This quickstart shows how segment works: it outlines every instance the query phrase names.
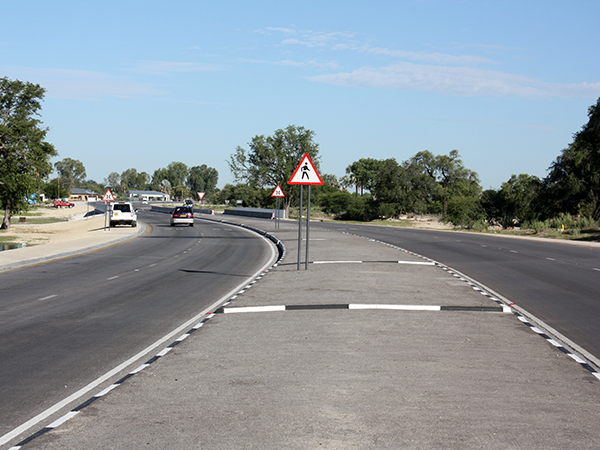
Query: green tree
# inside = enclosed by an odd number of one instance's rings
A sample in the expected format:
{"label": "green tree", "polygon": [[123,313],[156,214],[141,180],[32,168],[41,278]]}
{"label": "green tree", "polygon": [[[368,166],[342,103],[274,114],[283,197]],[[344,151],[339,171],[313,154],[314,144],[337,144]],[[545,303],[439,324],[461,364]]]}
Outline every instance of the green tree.
{"label": "green tree", "polygon": [[346,173],[351,176],[355,183],[358,191],[359,186],[361,191],[361,196],[366,188],[371,193],[378,179],[381,161],[371,158],[363,158],[354,162],[346,169]]}
{"label": "green tree", "polygon": [[116,172],[111,172],[105,180],[105,183],[106,187],[111,189],[111,192],[116,195],[118,193],[124,194],[122,187],[121,182],[121,175]]}
{"label": "green tree", "polygon": [[574,140],[559,156],[550,167],[548,176],[544,180],[544,201],[547,215],[556,215],[562,213],[580,214],[591,217],[596,220],[600,219],[600,97],[595,104],[588,108],[588,123],[584,125],[580,131],[574,135]]}
{"label": "green tree", "polygon": [[38,85],[17,80],[13,81],[5,77],[0,79],[0,206],[6,212],[0,229],[9,229],[13,213],[27,209],[28,205],[24,198],[40,190],[40,183],[52,170],[51,157],[57,154],[53,145],[45,141],[47,129],[42,127],[41,122],[38,118],[45,89]]}
{"label": "green tree", "polygon": [[121,173],[120,178],[120,185],[123,192],[125,193],[130,190],[146,190],[150,182],[150,176],[145,172],[139,172],[139,174],[135,168],[130,168]]}
{"label": "green tree", "polygon": [[[235,153],[231,155],[228,164],[236,182],[245,182],[252,188],[273,188],[278,185],[284,187],[301,161],[304,154],[308,153],[315,166],[319,171],[319,145],[313,140],[315,132],[292,124],[285,129],[277,129],[273,136],[256,135],[249,144],[249,149],[247,150],[240,146],[237,147]],[[288,216],[290,205],[298,203],[300,190],[298,186],[288,186],[285,192],[286,196],[283,200],[285,211]]]}
{"label": "green tree", "polygon": [[46,183],[43,183],[41,187],[42,192],[46,195],[47,198],[52,199],[64,198],[69,197],[69,192],[66,186],[60,183],[58,179],[53,179]]}
{"label": "green tree", "polygon": [[200,166],[194,166],[190,168],[187,178],[187,185],[195,198],[197,198],[197,192],[205,192],[207,196],[211,196],[216,190],[216,186],[218,182],[218,171],[204,164]]}
{"label": "green tree", "polygon": [[69,192],[75,187],[79,187],[87,175],[85,167],[81,161],[68,158],[64,158],[64,159],[55,163],[54,165],[60,179],[60,183],[65,185]]}
{"label": "green tree", "polygon": [[447,214],[448,201],[454,196],[478,196],[481,191],[478,176],[475,172],[465,168],[459,154],[458,150],[453,150],[447,155],[434,156],[431,152],[426,150],[417,153],[411,161],[416,167],[420,167],[423,174],[428,176],[435,184],[431,183],[432,190],[431,194],[434,202],[439,202],[443,215]]}
{"label": "green tree", "polygon": [[185,185],[188,173],[188,168],[185,163],[179,162],[171,162],[167,167],[167,178],[173,187],[174,186]]}
{"label": "green tree", "polygon": [[507,182],[503,183],[500,192],[502,200],[501,224],[511,226],[514,219],[521,223],[525,221],[531,221],[539,218],[537,203],[539,196],[542,182],[538,177],[525,174],[515,175],[513,174]]}

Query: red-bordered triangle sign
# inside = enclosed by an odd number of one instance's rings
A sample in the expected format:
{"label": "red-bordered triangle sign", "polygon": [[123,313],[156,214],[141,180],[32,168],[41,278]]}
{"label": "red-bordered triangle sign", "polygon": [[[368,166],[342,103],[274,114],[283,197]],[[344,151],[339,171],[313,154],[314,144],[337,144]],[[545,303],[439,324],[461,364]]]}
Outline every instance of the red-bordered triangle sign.
{"label": "red-bordered triangle sign", "polygon": [[316,169],[308,153],[305,153],[300,163],[296,169],[294,173],[288,182],[288,184],[293,185],[323,185],[324,183],[321,178]]}
{"label": "red-bordered triangle sign", "polygon": [[103,197],[102,196],[102,201],[116,201],[116,200],[110,189],[107,189],[107,190]]}
{"label": "red-bordered triangle sign", "polygon": [[205,192],[197,192],[198,195],[200,200],[202,200],[205,194]]}
{"label": "red-bordered triangle sign", "polygon": [[277,186],[271,195],[271,197],[285,197],[285,194],[284,194],[282,189],[279,184]]}

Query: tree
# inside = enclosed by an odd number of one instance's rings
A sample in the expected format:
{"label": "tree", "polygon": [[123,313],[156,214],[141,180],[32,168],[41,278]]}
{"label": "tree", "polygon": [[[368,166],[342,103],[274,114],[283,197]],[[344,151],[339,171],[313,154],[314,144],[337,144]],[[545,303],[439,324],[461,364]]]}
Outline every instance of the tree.
{"label": "tree", "polygon": [[171,162],[167,167],[167,178],[173,187],[174,186],[184,185],[188,175],[188,169],[185,163],[179,162]]}
{"label": "tree", "polygon": [[215,192],[218,179],[218,171],[215,169],[204,164],[200,166],[194,166],[189,169],[187,180],[187,186],[193,194],[196,199],[197,192],[204,192],[209,196]]}
{"label": "tree", "polygon": [[503,183],[500,192],[503,207],[501,220],[502,226],[511,225],[514,219],[520,222],[533,220],[538,218],[538,209],[536,203],[539,197],[541,186],[541,181],[537,176],[533,176],[526,174],[515,175],[513,174],[509,180]]}
{"label": "tree", "polygon": [[458,150],[453,150],[447,155],[434,156],[431,152],[426,150],[417,153],[410,161],[422,170],[422,174],[426,175],[437,184],[432,193],[434,201],[440,201],[441,211],[445,216],[447,213],[448,202],[452,196],[478,196],[481,190],[477,173],[465,168],[460,157]]}
{"label": "tree", "polygon": [[579,132],[574,135],[574,140],[561,154],[550,167],[548,176],[544,180],[545,204],[547,208],[547,214],[569,213],[589,216],[596,220],[600,218],[600,97],[596,104],[589,107],[588,112],[589,119]]}
{"label": "tree", "polygon": [[153,189],[162,191],[163,187],[163,181],[167,180],[170,186],[169,189],[176,186],[185,185],[185,182],[188,175],[188,168],[183,162],[172,162],[165,168],[156,169],[153,174],[151,184]]}
{"label": "tree", "polygon": [[59,176],[60,182],[67,187],[69,193],[73,187],[79,187],[87,175],[85,168],[82,162],[70,158],[66,158],[55,163],[55,168]]}
{"label": "tree", "polygon": [[111,172],[105,180],[105,185],[112,190],[115,195],[118,192],[123,193],[121,186],[121,176],[116,172]]}
{"label": "tree", "polygon": [[[301,161],[304,154],[308,153],[317,169],[319,168],[319,145],[313,141],[315,132],[301,127],[290,125],[285,129],[277,129],[273,136],[256,135],[249,144],[249,151],[239,146],[229,159],[228,164],[236,182],[247,182],[251,188],[273,188],[279,184],[283,187],[291,177],[295,169]],[[284,208],[288,216],[290,205],[298,203],[300,189],[296,186],[288,186],[284,200]]]}
{"label": "tree", "polygon": [[17,80],[13,81],[5,77],[0,79],[0,205],[5,211],[3,222],[0,229],[9,229],[13,213],[26,209],[29,205],[24,199],[38,190],[41,182],[52,170],[51,157],[58,154],[53,145],[45,141],[47,128],[41,128],[41,122],[38,118],[45,89],[38,85]]}
{"label": "tree", "polygon": [[122,191],[126,192],[130,190],[146,190],[150,181],[150,176],[145,172],[140,172],[139,174],[135,168],[130,168],[121,173],[120,178],[120,183]]}
{"label": "tree", "polygon": [[362,195],[365,189],[372,192],[374,186],[377,181],[379,174],[380,164],[381,162],[372,158],[363,158],[354,162],[346,169],[346,173],[351,176],[352,176],[357,188],[357,193],[360,186],[361,194]]}

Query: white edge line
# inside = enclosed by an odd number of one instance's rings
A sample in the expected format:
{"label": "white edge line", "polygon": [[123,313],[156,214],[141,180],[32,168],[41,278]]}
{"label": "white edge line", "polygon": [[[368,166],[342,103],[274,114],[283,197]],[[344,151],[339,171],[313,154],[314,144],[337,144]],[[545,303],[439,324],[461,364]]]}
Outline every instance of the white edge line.
{"label": "white edge line", "polygon": [[[215,309],[237,292],[251,280],[255,278],[267,268],[271,266],[276,259],[275,246],[271,241],[263,236],[259,235],[257,236],[266,241],[271,249],[271,257],[268,262],[255,273],[248,278],[194,317],[124,362],[79,390],[22,424],[8,433],[0,437],[0,445],[3,445],[46,419],[71,403],[79,399],[101,384],[122,371],[131,365],[143,358],[166,342],[170,341],[177,335],[183,331],[190,328],[196,322],[206,317],[207,313]],[[247,229],[248,233],[257,234]]]}

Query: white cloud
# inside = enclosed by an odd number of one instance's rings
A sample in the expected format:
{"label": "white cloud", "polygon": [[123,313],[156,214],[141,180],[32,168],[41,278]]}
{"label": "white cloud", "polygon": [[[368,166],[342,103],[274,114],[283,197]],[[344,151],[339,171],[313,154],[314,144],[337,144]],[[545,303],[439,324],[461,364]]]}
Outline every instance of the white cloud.
{"label": "white cloud", "polygon": [[430,65],[421,65],[409,63],[399,63],[387,67],[375,68],[362,68],[349,73],[340,73],[308,77],[314,81],[344,86],[405,90],[457,96],[510,96],[522,98],[576,97],[597,97],[600,93],[600,83],[562,84],[545,82],[518,75],[469,67],[453,67]]}
{"label": "white cloud", "polygon": [[47,90],[46,97],[85,100],[93,100],[103,96],[116,97],[127,97],[164,94],[156,87],[150,84],[138,83],[125,77],[119,77],[96,71],[40,68],[9,66],[0,66],[0,71],[4,73],[11,78],[17,78],[38,84]]}
{"label": "white cloud", "polygon": [[156,61],[136,61],[136,71],[147,74],[158,75],[165,75],[173,73],[182,73],[199,72],[224,70],[224,66],[215,64],[207,64],[184,62]]}
{"label": "white cloud", "polygon": [[466,64],[470,65],[483,64],[494,64],[494,61],[486,57],[474,55],[452,55],[435,52],[434,53],[414,52],[402,50],[394,50],[376,47],[367,47],[366,51],[376,54],[382,54],[394,57],[413,60],[439,63],[444,64]]}

